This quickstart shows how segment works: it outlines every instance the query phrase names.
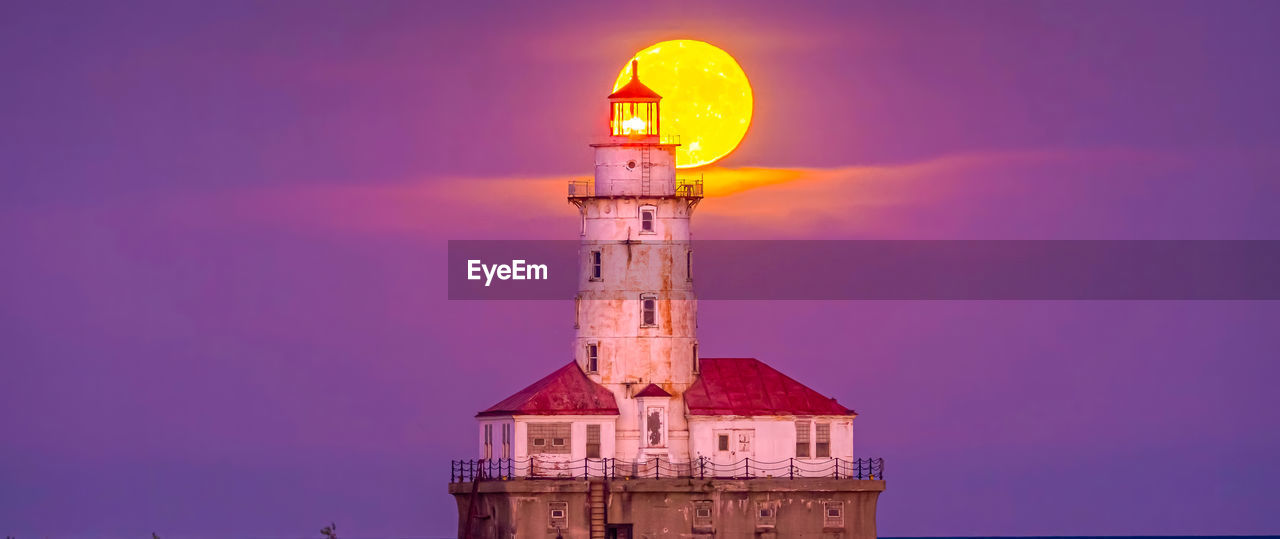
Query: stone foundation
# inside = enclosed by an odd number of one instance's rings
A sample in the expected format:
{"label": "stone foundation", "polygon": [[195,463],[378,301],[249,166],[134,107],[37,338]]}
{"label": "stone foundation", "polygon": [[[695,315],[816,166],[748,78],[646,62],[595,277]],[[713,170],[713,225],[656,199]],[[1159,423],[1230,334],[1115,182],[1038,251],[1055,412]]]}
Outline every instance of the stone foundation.
{"label": "stone foundation", "polygon": [[[597,509],[597,531],[592,534],[590,495],[592,483],[582,479],[522,479],[506,481],[489,480],[478,483],[474,508],[472,504],[472,483],[450,483],[449,490],[455,497],[459,511],[459,538],[523,538],[536,537],[574,539],[601,538],[601,512],[610,537],[652,538],[667,537],[692,538],[825,538],[876,539],[876,501],[886,485],[882,480],[818,478],[734,480],[733,479],[673,479],[599,480],[594,488],[604,493],[605,509]],[[563,516],[553,522],[552,510],[564,508]]]}

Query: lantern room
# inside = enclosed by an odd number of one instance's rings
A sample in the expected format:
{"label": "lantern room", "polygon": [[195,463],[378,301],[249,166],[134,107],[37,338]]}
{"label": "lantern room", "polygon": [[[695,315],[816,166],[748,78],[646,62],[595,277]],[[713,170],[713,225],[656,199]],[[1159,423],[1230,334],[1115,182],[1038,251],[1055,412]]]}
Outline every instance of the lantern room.
{"label": "lantern room", "polygon": [[659,115],[659,103],[661,96],[640,82],[638,75],[638,61],[632,60],[631,77],[629,82],[608,96],[611,104],[610,129],[612,136],[641,138],[658,136],[660,124]]}

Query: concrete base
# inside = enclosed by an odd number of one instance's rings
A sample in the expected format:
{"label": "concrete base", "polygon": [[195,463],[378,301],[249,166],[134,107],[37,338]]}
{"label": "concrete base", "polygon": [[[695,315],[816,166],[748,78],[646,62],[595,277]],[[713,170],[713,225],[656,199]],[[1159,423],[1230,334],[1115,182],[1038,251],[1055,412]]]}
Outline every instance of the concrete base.
{"label": "concrete base", "polygon": [[[730,480],[732,479],[613,479],[604,485],[607,507],[606,522],[622,539],[629,525],[631,538],[679,537],[684,538],[730,537],[735,538],[827,538],[876,539],[875,519],[877,498],[885,487],[885,481],[819,478]],[[508,481],[484,480],[478,485],[474,509],[471,502],[473,483],[453,483],[448,486],[459,508],[459,537],[486,538],[544,537],[548,538],[591,539],[588,481],[580,479],[520,479]],[[562,530],[552,525],[550,511],[554,502],[563,502],[568,509]]]}

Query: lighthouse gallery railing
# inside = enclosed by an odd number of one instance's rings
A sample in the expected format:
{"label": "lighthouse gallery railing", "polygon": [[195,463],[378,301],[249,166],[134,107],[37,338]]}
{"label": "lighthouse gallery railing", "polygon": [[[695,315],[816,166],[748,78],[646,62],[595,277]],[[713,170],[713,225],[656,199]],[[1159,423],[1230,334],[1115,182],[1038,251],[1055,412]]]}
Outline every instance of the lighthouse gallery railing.
{"label": "lighthouse gallery railing", "polygon": [[[586,198],[600,196],[611,196],[614,179],[609,181],[610,188],[603,195],[597,194],[594,180],[569,180],[568,185],[568,198]],[[704,191],[704,179],[677,179],[673,196],[683,198],[702,198]],[[620,184],[625,180],[617,180]]]}
{"label": "lighthouse gallery railing", "polygon": [[689,462],[674,462],[658,458],[632,461],[609,458],[589,458],[570,461],[532,457],[523,459],[489,459],[455,460],[451,462],[451,482],[470,482],[476,480],[546,479],[582,479],[707,478],[740,479],[773,478],[829,478],[863,480],[883,480],[884,458],[841,459],[837,458],[793,458],[777,461],[764,461],[746,458],[731,463],[715,462],[709,457],[701,457]]}

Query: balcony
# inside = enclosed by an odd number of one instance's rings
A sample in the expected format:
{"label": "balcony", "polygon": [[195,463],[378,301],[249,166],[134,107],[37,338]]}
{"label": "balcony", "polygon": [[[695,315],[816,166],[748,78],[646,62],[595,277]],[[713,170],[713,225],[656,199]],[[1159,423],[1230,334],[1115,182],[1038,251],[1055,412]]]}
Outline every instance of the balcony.
{"label": "balcony", "polygon": [[[597,195],[595,182],[591,180],[570,180],[568,184],[568,199],[619,196],[635,196],[634,193],[622,193],[614,194],[612,189],[606,189],[604,193]],[[673,196],[677,198],[702,199],[704,195],[704,181],[700,179],[676,179],[675,188]],[[641,196],[664,196],[654,193],[642,193]]]}
{"label": "balcony", "polygon": [[686,478],[709,479],[782,479],[823,478],[854,480],[883,480],[884,460],[879,458],[842,459],[838,458],[794,458],[771,462],[747,458],[731,462],[718,462],[705,456],[686,462],[675,462],[664,459],[629,461],[610,458],[590,458],[573,461],[566,460],[542,459],[534,456],[521,459],[496,459],[456,460],[451,462],[451,482],[458,483],[486,480],[505,481],[519,479],[639,479]]}

